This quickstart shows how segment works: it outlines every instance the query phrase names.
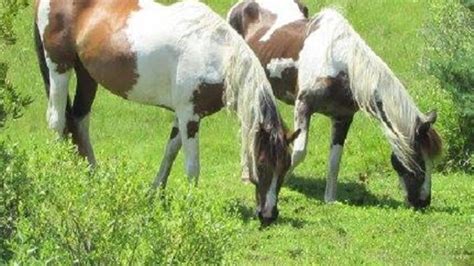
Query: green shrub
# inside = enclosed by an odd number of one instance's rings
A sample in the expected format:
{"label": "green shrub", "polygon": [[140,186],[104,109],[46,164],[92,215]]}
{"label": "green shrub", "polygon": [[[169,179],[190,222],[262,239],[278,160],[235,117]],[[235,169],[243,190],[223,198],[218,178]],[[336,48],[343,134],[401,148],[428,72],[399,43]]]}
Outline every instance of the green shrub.
{"label": "green shrub", "polygon": [[13,21],[16,15],[20,9],[26,7],[29,1],[27,0],[2,0],[0,3],[0,39],[8,45],[14,44],[16,40],[16,37],[13,31]]}
{"label": "green shrub", "polygon": [[10,82],[6,78],[8,68],[6,64],[0,62],[0,128],[3,127],[7,119],[15,119],[20,117],[23,111],[23,107],[30,103],[32,100],[28,97],[22,96],[16,92],[14,88]]}
{"label": "green shrub", "polygon": [[140,263],[155,264],[176,264],[181,263],[204,264],[218,264],[228,259],[228,254],[235,240],[238,227],[232,213],[224,211],[226,204],[202,189],[190,189],[187,184],[182,187],[172,187],[163,198],[149,193],[150,178],[141,178],[134,173],[140,172],[140,167],[112,162],[102,162],[100,168],[93,170],[88,168],[86,162],[76,156],[72,147],[61,144],[52,144],[48,151],[33,151],[30,155],[29,172],[32,177],[34,190],[30,193],[23,214],[17,223],[18,229],[15,240],[12,244],[15,253],[14,262],[25,264],[51,262],[55,264],[89,263],[120,264]]}
{"label": "green shrub", "polygon": [[31,190],[30,181],[26,173],[25,160],[25,154],[20,151],[15,147],[8,147],[2,141],[0,144],[0,262],[9,260],[13,254],[12,254],[9,242],[16,232],[16,223],[19,218],[20,210],[22,207],[26,198],[30,193]]}
{"label": "green shrub", "polygon": [[451,129],[453,133],[446,139],[450,144],[450,148],[447,152],[449,157],[459,166],[471,172],[474,170],[472,164],[474,148],[474,41],[474,13],[458,1],[452,0],[447,1],[441,1],[432,5],[432,16],[425,29],[426,45],[427,49],[426,54],[426,66],[428,71],[439,79],[443,89],[451,94],[455,103],[457,123],[457,127]]}

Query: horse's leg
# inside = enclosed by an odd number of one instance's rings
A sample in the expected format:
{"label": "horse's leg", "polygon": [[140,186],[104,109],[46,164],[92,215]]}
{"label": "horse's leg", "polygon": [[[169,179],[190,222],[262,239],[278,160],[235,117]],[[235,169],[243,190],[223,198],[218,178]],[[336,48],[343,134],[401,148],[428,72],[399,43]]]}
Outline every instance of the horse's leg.
{"label": "horse's leg", "polygon": [[171,168],[182,145],[182,141],[179,130],[179,125],[178,120],[179,119],[175,118],[168,142],[166,146],[166,150],[161,163],[159,171],[156,176],[152,186],[154,188],[160,187],[165,188],[167,183],[168,177],[170,173]]}
{"label": "horse's leg", "polygon": [[294,126],[296,130],[300,129],[301,131],[298,137],[295,139],[293,148],[292,159],[292,168],[296,167],[300,163],[305,159],[306,153],[309,126],[311,117],[311,113],[310,111],[309,104],[305,101],[304,97],[299,97],[295,104],[294,115]]}
{"label": "horse's leg", "polygon": [[186,172],[188,176],[190,183],[194,181],[197,185],[200,169],[199,154],[199,144],[198,133],[199,129],[200,121],[199,117],[194,113],[191,106],[190,110],[181,111],[177,111],[179,130],[181,138],[184,151]]}
{"label": "horse's leg", "polygon": [[344,143],[353,118],[351,115],[350,117],[338,118],[332,118],[332,139],[329,160],[329,167],[327,177],[326,187],[324,196],[325,202],[334,202],[336,199],[337,185],[337,181],[339,170],[340,163],[342,156]]}
{"label": "horse's leg", "polygon": [[90,142],[89,129],[90,112],[97,90],[97,83],[90,75],[79,60],[77,60],[74,67],[75,69],[77,80],[76,92],[72,109],[68,114],[68,128],[72,135],[73,142],[77,145],[79,154],[87,158],[90,165],[95,167],[96,161],[92,146]]}
{"label": "horse's leg", "polygon": [[66,109],[68,98],[68,88],[70,76],[70,70],[58,71],[58,65],[47,59],[47,66],[49,73],[49,92],[47,114],[47,119],[49,128],[53,129],[57,133],[60,138],[64,137],[66,125]]}

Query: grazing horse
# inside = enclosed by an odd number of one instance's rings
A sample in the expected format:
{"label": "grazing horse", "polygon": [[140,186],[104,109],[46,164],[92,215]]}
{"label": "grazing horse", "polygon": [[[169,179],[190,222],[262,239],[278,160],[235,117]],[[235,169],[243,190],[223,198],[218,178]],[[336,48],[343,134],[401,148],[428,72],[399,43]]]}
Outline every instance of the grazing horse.
{"label": "grazing horse", "polygon": [[[292,159],[293,168],[302,162],[306,154],[306,149],[310,119],[313,113],[320,113],[332,118],[332,137],[325,195],[325,202],[332,202],[336,200],[337,177],[344,143],[354,115],[360,109],[378,120],[392,148],[391,163],[399,176],[408,204],[417,208],[429,206],[431,199],[431,171],[434,158],[441,153],[441,139],[432,126],[436,120],[436,111],[425,115],[420,112],[401,83],[383,61],[370,49],[342,15],[332,9],[325,9],[309,21],[304,18],[306,14],[293,0],[282,0],[294,8],[292,13],[289,8],[277,8],[277,3],[270,4],[270,0],[247,1],[237,3],[228,15],[229,22],[249,43],[266,68],[272,82],[272,70],[278,70],[272,83],[276,96],[287,95],[292,96],[290,103],[295,103],[294,119],[295,127],[302,131],[295,141]],[[285,58],[285,54],[276,54],[278,42],[291,43],[294,39],[293,46],[300,47],[300,51],[293,51],[291,57]],[[286,18],[287,23],[275,29],[274,25],[280,16]],[[287,67],[292,58],[295,70]],[[293,75],[283,75],[292,71],[296,74],[296,82]],[[292,84],[285,87],[280,84]],[[300,14],[295,14],[299,8]]]}
{"label": "grazing horse", "polygon": [[[40,66],[48,97],[47,119],[49,126],[62,136],[69,131],[80,153],[93,165],[95,161],[88,130],[90,110],[99,84],[120,97],[144,104],[162,107],[175,112],[175,118],[162,162],[153,186],[165,186],[173,163],[180,148],[184,149],[186,172],[191,182],[197,182],[200,169],[199,161],[198,132],[201,119],[218,111],[226,105],[235,110],[241,122],[242,156],[249,165],[250,173],[256,184],[257,211],[262,224],[268,224],[277,218],[277,196],[283,179],[291,164],[290,144],[299,132],[288,135],[276,106],[275,100],[264,72],[253,52],[242,39],[225,21],[203,4],[191,1],[165,6],[149,0],[82,0],[72,1],[50,0],[36,0],[35,38]],[[75,98],[71,106],[68,94],[68,84],[72,70],[76,72],[77,82]]]}

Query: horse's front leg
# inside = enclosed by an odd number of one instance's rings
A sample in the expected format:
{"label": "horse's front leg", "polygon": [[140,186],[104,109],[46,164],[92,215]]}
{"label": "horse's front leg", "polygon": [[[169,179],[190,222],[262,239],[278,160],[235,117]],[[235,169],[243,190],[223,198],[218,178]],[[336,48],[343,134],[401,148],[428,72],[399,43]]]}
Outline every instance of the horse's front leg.
{"label": "horse's front leg", "polygon": [[352,122],[353,118],[351,115],[350,117],[338,118],[332,118],[332,139],[330,151],[328,172],[324,200],[328,203],[336,201],[337,185],[337,181],[339,170],[340,163],[342,156],[344,143],[347,136],[348,131]]}
{"label": "horse's front leg", "polygon": [[76,73],[77,82],[76,87],[76,92],[71,110],[67,110],[67,124],[69,132],[71,133],[73,142],[77,146],[79,154],[87,158],[89,163],[93,168],[96,164],[96,160],[90,139],[89,128],[90,113],[96,94],[98,84],[90,75],[79,60],[75,64],[74,68]]}
{"label": "horse's front leg", "polygon": [[152,186],[154,188],[160,187],[165,188],[167,183],[171,168],[182,145],[182,140],[180,135],[178,119],[175,117],[170,135],[166,148],[165,153],[161,162],[160,168],[156,176]]}
{"label": "horse's front leg", "polygon": [[306,151],[308,139],[308,135],[309,127],[311,116],[310,107],[303,97],[299,97],[295,104],[294,115],[294,124],[295,130],[301,129],[301,131],[297,138],[295,139],[293,147],[292,158],[292,168],[296,167],[299,164],[303,161],[306,155]]}
{"label": "horse's front leg", "polygon": [[199,130],[200,120],[199,116],[192,111],[181,111],[177,112],[179,129],[180,134],[184,151],[185,159],[185,167],[190,183],[194,183],[197,184],[200,171],[199,152],[199,140],[198,136]]}

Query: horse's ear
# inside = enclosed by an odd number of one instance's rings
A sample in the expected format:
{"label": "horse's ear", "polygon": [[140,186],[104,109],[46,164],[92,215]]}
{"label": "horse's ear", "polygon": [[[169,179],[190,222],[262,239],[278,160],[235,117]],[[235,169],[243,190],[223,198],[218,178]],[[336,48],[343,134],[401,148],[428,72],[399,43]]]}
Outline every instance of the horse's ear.
{"label": "horse's ear", "polygon": [[288,134],[287,133],[286,138],[288,144],[294,143],[292,142],[298,137],[301,132],[301,129],[297,129],[297,130],[290,134]]}
{"label": "horse's ear", "polygon": [[259,4],[255,2],[250,2],[244,7],[243,12],[245,16],[253,20],[254,19],[258,19],[259,15]]}
{"label": "horse's ear", "polygon": [[426,116],[426,120],[422,122],[420,121],[417,126],[416,131],[416,137],[419,138],[426,136],[429,130],[436,121],[437,119],[437,112],[435,111],[430,111]]}

